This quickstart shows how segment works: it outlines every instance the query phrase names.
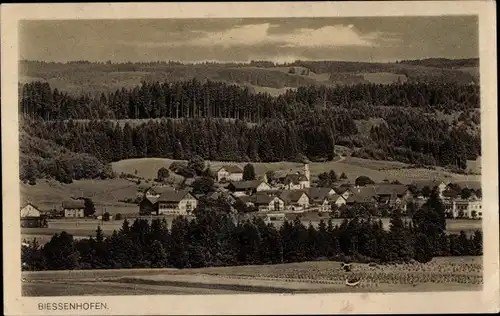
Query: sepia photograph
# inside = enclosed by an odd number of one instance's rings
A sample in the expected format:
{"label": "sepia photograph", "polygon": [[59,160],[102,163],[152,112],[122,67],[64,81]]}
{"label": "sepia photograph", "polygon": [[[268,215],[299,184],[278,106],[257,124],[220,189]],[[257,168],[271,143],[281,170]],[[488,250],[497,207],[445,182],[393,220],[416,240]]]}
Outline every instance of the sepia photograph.
{"label": "sepia photograph", "polygon": [[[438,14],[415,14],[401,10],[390,16],[362,10],[362,3],[350,4],[348,14],[339,14],[331,4],[296,3],[312,10],[306,15],[292,9],[267,16],[264,3],[253,14],[241,14],[250,3],[232,4],[235,14],[209,14],[224,4],[200,5],[199,14],[185,17],[189,4],[171,4],[172,12],[146,17],[132,6],[99,12],[98,5],[65,6],[69,14],[56,14],[58,4],[46,7],[48,18],[19,14],[31,5],[2,7],[2,21],[10,10],[18,15],[13,28],[1,33],[15,33],[16,47],[2,54],[2,160],[11,162],[3,171],[4,220],[12,231],[8,245],[16,248],[8,257],[18,256],[15,297],[33,302],[18,313],[127,313],[112,303],[169,296],[171,300],[208,299],[219,305],[218,297],[245,302],[256,294],[290,300],[309,297],[333,300],[340,294],[347,305],[327,312],[353,312],[349,297],[379,293],[431,298],[441,292],[469,296],[470,309],[474,294],[492,311],[498,311],[498,191],[496,112],[496,47],[493,30],[491,44],[486,44],[480,32],[488,2],[468,3],[477,10],[449,5],[454,14],[446,14],[446,4]],[[322,6],[329,4],[332,14],[320,14]],[[135,305],[128,313],[148,314]],[[187,313],[188,305],[167,312]],[[211,313],[230,313],[212,308]],[[268,9],[287,6],[284,2]],[[14,62],[5,70],[7,60]]]}

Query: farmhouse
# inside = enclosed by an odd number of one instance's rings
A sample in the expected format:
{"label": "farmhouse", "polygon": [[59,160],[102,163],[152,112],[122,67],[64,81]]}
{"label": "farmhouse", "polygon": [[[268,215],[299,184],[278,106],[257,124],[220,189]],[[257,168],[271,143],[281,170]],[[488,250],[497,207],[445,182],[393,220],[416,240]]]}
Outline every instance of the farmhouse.
{"label": "farmhouse", "polygon": [[298,211],[303,210],[309,207],[310,203],[310,199],[307,193],[302,190],[297,190],[289,191],[291,190],[286,190],[281,193],[279,197],[284,201],[287,209],[291,211]]}
{"label": "farmhouse", "polygon": [[482,204],[480,199],[473,197],[467,199],[460,199],[462,198],[455,199],[451,199],[443,201],[443,205],[446,213],[450,216],[454,218],[467,218],[480,219],[483,217],[482,210]]}
{"label": "farmhouse", "polygon": [[335,190],[334,190],[330,188],[316,187],[312,187],[304,191],[309,195],[310,201],[311,204],[319,206],[319,210],[323,212],[329,211],[331,209],[330,202],[330,196],[331,198],[335,194]]}
{"label": "farmhouse", "polygon": [[377,201],[375,187],[371,186],[367,186],[369,187],[362,187],[356,188],[353,190],[353,194],[346,200],[346,205],[361,204],[367,206],[373,206],[377,204]]}
{"label": "farmhouse", "polygon": [[41,212],[38,207],[37,207],[31,203],[27,203],[24,207],[21,208],[20,214],[21,218],[31,218],[35,217],[38,218],[41,216]]}
{"label": "farmhouse", "polygon": [[71,200],[67,200],[62,202],[62,207],[64,215],[64,217],[71,218],[83,218],[84,216],[85,203],[84,200],[72,199]]}
{"label": "farmhouse", "polygon": [[153,196],[149,196],[149,197],[145,195],[139,203],[139,214],[142,215],[148,215],[157,214],[158,212],[158,203],[157,205],[158,198]]}
{"label": "farmhouse", "polygon": [[269,212],[267,211],[277,212],[282,211],[285,207],[285,202],[279,197],[266,194],[262,193],[257,193],[257,194],[250,196],[247,203],[249,203],[257,208],[259,212]]}
{"label": "farmhouse", "polygon": [[44,215],[42,213],[36,206],[31,203],[27,203],[26,205],[21,208],[21,212],[20,226],[23,227],[47,227],[47,222]]}
{"label": "farmhouse", "polygon": [[335,194],[330,196],[329,197],[329,203],[331,208],[331,205],[336,205],[338,209],[341,206],[346,204],[346,199],[341,195]]}
{"label": "farmhouse", "polygon": [[379,184],[375,186],[375,192],[377,199],[380,204],[385,204],[391,206],[400,205],[412,198],[412,194],[406,186],[401,184],[390,184],[382,183],[384,184]]}
{"label": "farmhouse", "polygon": [[197,206],[197,200],[190,192],[183,190],[168,190],[161,194],[157,201],[158,207],[157,214],[168,214],[183,215],[187,215],[193,211]]}
{"label": "farmhouse", "polygon": [[223,166],[216,171],[217,176],[217,180],[218,182],[225,181],[242,181],[243,177],[243,170],[238,166],[234,165],[231,165],[227,166]]}
{"label": "farmhouse", "polygon": [[230,183],[227,188],[232,192],[233,192],[234,196],[249,195],[253,194],[254,193],[262,191],[271,190],[271,187],[266,182],[259,180],[253,180],[251,181],[235,181]]}
{"label": "farmhouse", "polygon": [[427,187],[427,188],[432,190],[437,186],[440,197],[443,197],[442,193],[446,190],[447,186],[443,181],[437,180],[416,180],[411,183],[411,187],[412,186],[416,188],[418,192],[422,192],[423,189]]}
{"label": "farmhouse", "polygon": [[336,193],[337,194],[338,194],[344,198],[344,200],[346,200],[351,196],[354,194],[353,191],[350,186],[341,186],[334,189]]}

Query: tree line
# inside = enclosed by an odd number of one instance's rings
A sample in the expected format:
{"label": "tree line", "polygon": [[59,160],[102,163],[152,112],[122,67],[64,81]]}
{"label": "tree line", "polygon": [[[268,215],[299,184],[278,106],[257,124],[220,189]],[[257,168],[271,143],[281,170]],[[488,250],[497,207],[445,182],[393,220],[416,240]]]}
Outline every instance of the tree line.
{"label": "tree line", "polygon": [[258,122],[267,118],[294,120],[301,116],[303,111],[310,111],[317,107],[323,108],[336,107],[351,109],[357,104],[373,106],[408,107],[416,107],[437,110],[459,111],[479,108],[479,85],[413,83],[409,82],[385,85],[373,84],[340,85],[333,87],[310,85],[301,86],[276,97],[263,93],[252,93],[249,88],[210,80],[195,80],[167,82],[144,82],[139,86],[129,89],[123,88],[114,92],[94,97],[87,95],[73,96],[50,87],[49,83],[35,82],[20,85],[19,91],[20,110],[23,114],[48,120],[75,119],[143,119],[167,117],[172,118],[186,118],[211,117],[239,119],[250,122]]}
{"label": "tree line", "polygon": [[447,234],[443,208],[435,189],[428,202],[413,217],[411,221],[405,222],[398,211],[392,214],[389,231],[384,230],[382,222],[368,217],[356,217],[334,226],[332,221],[321,221],[317,228],[311,225],[307,227],[298,219],[287,221],[279,228],[258,218],[235,221],[228,204],[221,201],[202,201],[195,212],[195,218],[190,220],[181,216],[174,219],[170,228],[165,220],[155,219],[150,223],[146,220],[137,219],[131,224],[125,219],[120,230],[106,238],[99,226],[95,237],[75,241],[72,236],[64,232],[54,235],[52,239],[42,247],[35,241],[22,248],[23,270],[43,270],[172,267],[179,268],[195,268],[211,266],[230,266],[252,264],[272,264],[324,259],[360,262],[407,262],[414,260],[427,263],[435,256],[466,256],[482,254],[482,234],[479,230],[469,237],[463,232],[459,234]]}

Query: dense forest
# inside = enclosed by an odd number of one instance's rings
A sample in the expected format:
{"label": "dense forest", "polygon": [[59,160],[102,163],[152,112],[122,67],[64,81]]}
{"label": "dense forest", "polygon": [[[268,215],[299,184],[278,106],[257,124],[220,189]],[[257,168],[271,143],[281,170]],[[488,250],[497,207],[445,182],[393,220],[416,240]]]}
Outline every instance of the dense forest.
{"label": "dense forest", "polygon": [[214,81],[201,81],[194,79],[189,81],[179,82],[145,82],[141,85],[131,89],[123,89],[95,98],[85,95],[75,97],[51,88],[48,83],[34,82],[20,86],[20,110],[22,114],[47,120],[76,119],[142,119],[166,117],[171,118],[183,118],[214,117],[239,119],[250,122],[259,122],[267,118],[293,120],[319,108],[337,108],[353,110],[359,108],[353,115],[358,119],[378,116],[364,111],[364,107],[417,107],[429,111],[464,111],[479,108],[479,85],[411,83],[396,83],[388,85],[367,84],[347,85],[333,87],[319,86],[305,86],[276,97],[265,94],[253,94],[246,88]]}
{"label": "dense forest", "polygon": [[[186,159],[196,154],[207,160],[238,161],[260,161],[264,162],[308,160],[321,161],[334,159],[334,144],[343,145],[355,149],[353,155],[357,157],[400,161],[417,164],[446,166],[465,169],[467,159],[475,160],[482,150],[478,129],[479,87],[475,85],[463,85],[411,83],[400,83],[388,85],[364,84],[331,88],[312,86],[302,87],[277,97],[266,94],[252,94],[245,88],[218,82],[190,80],[186,82],[146,83],[131,89],[123,89],[95,98],[85,95],[75,97],[51,88],[47,83],[36,82],[20,85],[21,139],[22,145],[21,170],[27,168],[34,177],[55,177],[58,173],[75,174],[75,166],[92,164],[99,167],[87,176],[99,176],[106,163],[129,158],[156,157]],[[367,135],[361,135],[355,122],[374,118],[382,119],[383,123],[371,127]],[[437,118],[436,110],[448,112],[462,111],[458,123]],[[57,148],[62,147],[75,154],[88,154],[99,160],[100,164],[90,161],[90,156],[77,156],[82,160],[77,163]],[[34,138],[52,142],[41,150],[38,142]],[[21,179],[28,179],[22,171]]]}
{"label": "dense forest", "polygon": [[317,228],[311,225],[307,227],[298,219],[292,222],[286,222],[278,229],[271,224],[267,224],[261,219],[235,221],[231,214],[229,205],[224,202],[203,200],[195,211],[195,218],[191,220],[181,216],[174,219],[169,230],[166,220],[154,219],[151,223],[143,219],[137,219],[131,225],[126,219],[120,230],[105,238],[101,229],[97,229],[96,236],[87,239],[77,240],[65,232],[56,235],[42,247],[35,241],[22,248],[23,270],[101,269],[120,268],[161,268],[165,267],[186,268],[196,268],[210,266],[227,266],[257,264],[271,264],[329,259],[356,262],[408,262],[412,260],[427,262],[436,256],[461,256],[482,255],[482,234],[479,230],[469,237],[463,232],[459,234],[447,234],[443,207],[435,189],[428,201],[409,221],[404,221],[398,211],[392,212],[390,231],[385,231],[381,222],[368,217],[356,217],[350,220],[345,219],[341,225],[335,226],[330,222],[321,221]]}

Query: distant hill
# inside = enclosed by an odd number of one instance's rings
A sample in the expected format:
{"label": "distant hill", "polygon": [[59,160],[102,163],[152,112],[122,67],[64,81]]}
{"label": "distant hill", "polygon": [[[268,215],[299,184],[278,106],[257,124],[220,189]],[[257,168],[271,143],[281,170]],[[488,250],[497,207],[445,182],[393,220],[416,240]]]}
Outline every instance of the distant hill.
{"label": "distant hill", "polygon": [[349,85],[363,83],[389,84],[397,81],[440,82],[477,83],[479,79],[478,70],[478,60],[462,60],[428,59],[429,60],[404,61],[392,63],[345,62],[339,61],[297,61],[293,63],[277,65],[267,62],[245,64],[223,63],[188,64],[165,62],[112,64],[83,62],[61,63],[49,63],[33,61],[20,61],[20,83],[39,81],[47,82],[53,87],[74,94],[88,93],[93,94],[105,93],[123,88],[132,88],[144,81],[174,81],[196,79],[203,80],[207,79],[251,87],[255,93],[266,92],[275,95],[283,93],[289,89],[310,85]]}

